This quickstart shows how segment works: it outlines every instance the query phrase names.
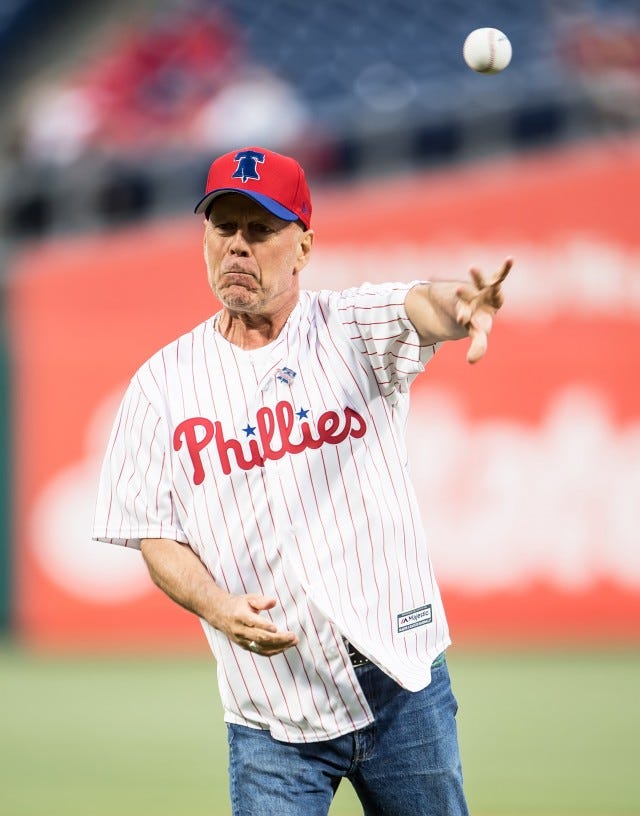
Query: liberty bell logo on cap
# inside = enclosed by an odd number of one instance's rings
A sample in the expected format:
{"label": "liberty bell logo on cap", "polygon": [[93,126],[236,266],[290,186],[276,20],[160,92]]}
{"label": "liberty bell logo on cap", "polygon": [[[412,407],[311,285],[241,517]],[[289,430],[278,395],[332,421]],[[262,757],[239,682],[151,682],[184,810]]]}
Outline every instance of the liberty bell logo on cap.
{"label": "liberty bell logo on cap", "polygon": [[257,169],[257,163],[265,163],[265,154],[254,150],[246,150],[236,153],[235,160],[238,164],[236,169],[231,178],[240,178],[244,184],[250,179],[260,180],[260,176]]}

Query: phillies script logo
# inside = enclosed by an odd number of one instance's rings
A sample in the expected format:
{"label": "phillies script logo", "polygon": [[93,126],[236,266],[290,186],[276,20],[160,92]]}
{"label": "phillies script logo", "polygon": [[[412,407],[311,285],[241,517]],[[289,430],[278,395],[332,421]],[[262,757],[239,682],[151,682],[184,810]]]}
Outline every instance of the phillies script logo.
{"label": "phillies script logo", "polygon": [[[173,447],[178,452],[185,443],[194,469],[193,480],[197,486],[204,481],[205,475],[200,452],[213,442],[216,447],[223,471],[227,476],[232,471],[231,454],[240,470],[249,470],[255,467],[263,467],[266,460],[278,460],[287,454],[297,454],[309,449],[316,449],[325,444],[337,445],[349,437],[360,438],[366,433],[366,424],[362,416],[350,408],[345,408],[342,415],[332,410],[322,413],[314,429],[308,420],[300,419],[301,412],[295,413],[290,402],[279,401],[274,410],[264,406],[257,411],[254,437],[244,444],[248,447],[248,452],[237,438],[225,438],[220,421],[213,422],[205,417],[192,417],[181,422],[175,429],[173,436]],[[300,440],[294,442],[292,436]]]}

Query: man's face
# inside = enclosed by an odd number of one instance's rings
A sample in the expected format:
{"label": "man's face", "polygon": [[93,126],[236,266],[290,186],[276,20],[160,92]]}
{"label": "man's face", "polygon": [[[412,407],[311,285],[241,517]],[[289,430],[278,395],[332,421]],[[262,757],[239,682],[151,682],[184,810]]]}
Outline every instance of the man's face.
{"label": "man's face", "polygon": [[313,233],[302,229],[297,223],[280,220],[244,194],[229,193],[221,196],[214,201],[205,226],[204,247],[209,283],[215,295],[227,309],[233,312],[243,312],[268,315],[297,302],[299,287],[299,272],[306,265],[312,244]]}

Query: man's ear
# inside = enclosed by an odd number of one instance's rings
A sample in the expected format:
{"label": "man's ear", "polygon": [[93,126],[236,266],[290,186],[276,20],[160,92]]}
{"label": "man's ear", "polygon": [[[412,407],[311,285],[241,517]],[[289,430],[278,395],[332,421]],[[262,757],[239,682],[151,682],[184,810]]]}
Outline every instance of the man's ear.
{"label": "man's ear", "polygon": [[314,238],[314,234],[313,230],[306,230],[301,237],[298,248],[298,259],[296,265],[296,271],[299,272],[305,267],[309,260],[312,248]]}

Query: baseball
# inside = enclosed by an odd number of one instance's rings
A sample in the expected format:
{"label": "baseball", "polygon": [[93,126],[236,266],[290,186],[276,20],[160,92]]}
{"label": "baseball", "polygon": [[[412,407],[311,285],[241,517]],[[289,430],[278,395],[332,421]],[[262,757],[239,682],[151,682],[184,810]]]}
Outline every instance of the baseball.
{"label": "baseball", "polygon": [[487,74],[494,74],[500,72],[509,65],[512,54],[511,44],[507,36],[501,31],[495,28],[486,27],[474,30],[466,38],[463,48],[463,57],[468,66],[478,73]]}

